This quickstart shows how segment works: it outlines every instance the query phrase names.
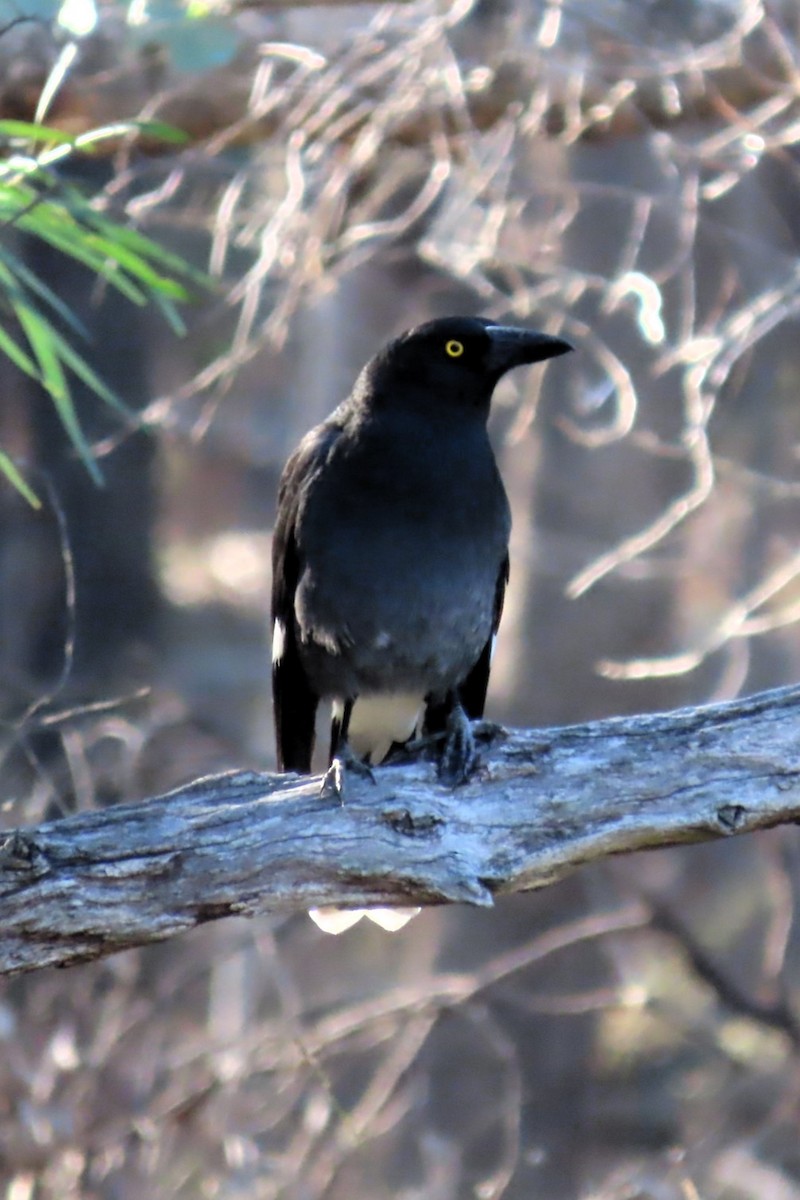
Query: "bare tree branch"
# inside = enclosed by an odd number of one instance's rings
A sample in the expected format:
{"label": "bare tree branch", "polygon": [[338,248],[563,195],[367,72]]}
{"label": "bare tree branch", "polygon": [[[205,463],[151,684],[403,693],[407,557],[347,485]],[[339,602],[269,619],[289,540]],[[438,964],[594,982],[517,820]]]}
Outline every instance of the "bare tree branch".
{"label": "bare tree branch", "polygon": [[240,772],[202,779],[161,797],[78,815],[11,833],[0,850],[0,971],[9,973],[52,964],[66,965],[165,938],[212,918],[329,904],[431,904],[457,901],[490,906],[496,894],[545,886],[586,862],[612,854],[714,838],[800,820],[800,686],[730,703],[549,730],[509,731],[477,727],[484,742],[483,765],[472,783],[453,792],[437,785],[430,762],[391,765],[376,772],[376,783],[351,777],[345,805],[321,796],[319,779]]}

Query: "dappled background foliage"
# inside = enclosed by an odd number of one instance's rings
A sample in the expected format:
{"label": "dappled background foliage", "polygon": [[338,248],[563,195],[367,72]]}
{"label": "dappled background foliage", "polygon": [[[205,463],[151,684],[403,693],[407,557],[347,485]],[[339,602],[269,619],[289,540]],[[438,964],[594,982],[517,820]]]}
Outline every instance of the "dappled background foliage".
{"label": "dappled background foliage", "polygon": [[[29,121],[57,66],[48,120],[74,135],[118,119],[160,121],[189,135],[185,146],[125,138],[64,169],[98,208],[188,257],[214,280],[187,313],[186,338],[11,226],[2,231],[94,335],[82,351],[133,414],[124,421],[75,379],[76,406],[106,482],[99,491],[63,433],[49,397],[9,365],[3,367],[0,441],[44,500],[39,514],[6,487],[0,496],[0,775],[6,826],[155,793],[215,768],[272,765],[266,634],[269,541],[278,471],[302,432],[334,406],[367,356],[392,333],[433,315],[477,311],[566,335],[578,351],[541,372],[518,373],[499,388],[492,427],[514,510],[511,582],[488,714],[516,724],[552,724],[728,697],[797,679],[800,667],[798,507],[800,19],[792,2],[461,0],[387,5],[103,6],[88,28],[16,0],[0,43],[0,115]],[[582,1200],[782,1200],[800,1196],[796,1130],[800,1097],[795,831],[597,865],[540,893],[503,899],[496,911],[428,910],[394,939],[360,926],[339,940],[324,939],[305,918],[227,921],[156,949],[6,983],[0,1002],[0,1178],[9,1200],[85,1197],[443,1198]]]}

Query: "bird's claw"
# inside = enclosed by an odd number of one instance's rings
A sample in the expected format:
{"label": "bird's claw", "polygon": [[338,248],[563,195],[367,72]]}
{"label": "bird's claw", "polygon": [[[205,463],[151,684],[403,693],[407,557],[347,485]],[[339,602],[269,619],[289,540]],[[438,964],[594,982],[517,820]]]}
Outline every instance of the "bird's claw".
{"label": "bird's claw", "polygon": [[356,757],[345,743],[334,757],[322,780],[319,794],[321,799],[335,799],[340,805],[344,804],[346,796],[346,777],[348,773],[367,779],[372,783],[376,783],[375,775],[369,764]]}
{"label": "bird's claw", "polygon": [[333,759],[322,780],[319,793],[320,798],[325,800],[334,799],[343,805],[345,794],[345,765],[342,759],[338,756]]}

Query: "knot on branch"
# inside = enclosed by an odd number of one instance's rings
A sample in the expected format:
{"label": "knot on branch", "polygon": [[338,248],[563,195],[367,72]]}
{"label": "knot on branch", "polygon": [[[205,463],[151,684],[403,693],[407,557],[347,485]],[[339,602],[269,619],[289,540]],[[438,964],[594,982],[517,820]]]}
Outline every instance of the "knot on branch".
{"label": "knot on branch", "polygon": [[744,806],[736,804],[721,806],[717,811],[717,817],[719,824],[725,833],[735,833],[741,828],[747,815],[747,810]]}
{"label": "knot on branch", "polygon": [[46,857],[32,836],[24,834],[18,830],[14,830],[0,845],[0,871],[28,872],[40,869],[46,862]]}
{"label": "knot on branch", "polygon": [[399,808],[383,811],[382,820],[396,833],[409,837],[427,837],[444,824],[443,818],[429,812],[414,815],[408,808]]}

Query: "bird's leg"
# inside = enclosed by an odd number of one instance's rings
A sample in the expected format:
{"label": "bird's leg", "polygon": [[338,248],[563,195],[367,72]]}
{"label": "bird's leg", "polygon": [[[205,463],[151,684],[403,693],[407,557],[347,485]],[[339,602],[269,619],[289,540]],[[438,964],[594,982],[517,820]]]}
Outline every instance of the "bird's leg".
{"label": "bird's leg", "polygon": [[330,754],[330,765],[324,776],[320,790],[320,797],[327,799],[336,798],[340,804],[344,804],[346,789],[346,775],[347,771],[376,783],[375,778],[370,766],[355,755],[350,747],[347,736],[354,700],[345,701],[340,718],[335,716],[332,723]]}
{"label": "bird's leg", "polygon": [[456,695],[447,718],[444,743],[438,763],[437,772],[440,782],[448,786],[454,787],[466,783],[476,766],[478,759],[473,735],[469,718]]}

